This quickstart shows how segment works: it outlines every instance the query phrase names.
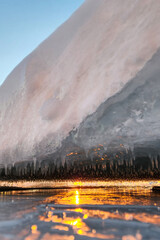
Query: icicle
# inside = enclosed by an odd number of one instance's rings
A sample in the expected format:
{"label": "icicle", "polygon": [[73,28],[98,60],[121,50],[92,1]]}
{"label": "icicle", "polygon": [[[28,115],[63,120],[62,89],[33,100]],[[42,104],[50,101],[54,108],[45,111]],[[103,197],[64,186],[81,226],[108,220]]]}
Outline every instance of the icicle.
{"label": "icicle", "polygon": [[36,165],[37,161],[36,157],[33,157],[33,163],[34,161],[33,169],[34,167],[33,171],[34,175],[36,171]]}
{"label": "icicle", "polygon": [[5,169],[5,174],[7,177],[7,164],[4,165]]}

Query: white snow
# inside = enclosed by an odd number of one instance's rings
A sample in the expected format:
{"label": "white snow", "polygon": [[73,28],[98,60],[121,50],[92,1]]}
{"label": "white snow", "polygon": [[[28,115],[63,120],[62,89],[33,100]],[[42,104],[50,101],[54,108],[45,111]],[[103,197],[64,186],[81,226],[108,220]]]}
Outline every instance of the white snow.
{"label": "white snow", "polygon": [[0,89],[0,153],[6,154],[1,161],[10,161],[21,160],[34,155],[34,149],[36,145],[49,134],[53,134],[54,138],[52,145],[52,150],[56,148],[72,129],[80,124],[85,117],[94,112],[101,103],[121,90],[125,84],[139,72],[160,46],[160,30],[159,26],[160,18],[160,1],[148,0],[135,1],[121,0],[88,0],[84,4],[75,14],[54,33],[47,39],[14,69]]}

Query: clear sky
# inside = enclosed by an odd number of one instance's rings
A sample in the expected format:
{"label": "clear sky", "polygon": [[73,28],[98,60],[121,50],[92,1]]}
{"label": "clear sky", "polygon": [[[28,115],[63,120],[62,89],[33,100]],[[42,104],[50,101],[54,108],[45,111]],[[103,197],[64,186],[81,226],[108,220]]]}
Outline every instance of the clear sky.
{"label": "clear sky", "polygon": [[83,0],[0,0],[0,85],[4,81],[7,76],[20,61],[25,57],[33,50],[46,38],[60,25],[69,18],[72,13],[85,1]]}

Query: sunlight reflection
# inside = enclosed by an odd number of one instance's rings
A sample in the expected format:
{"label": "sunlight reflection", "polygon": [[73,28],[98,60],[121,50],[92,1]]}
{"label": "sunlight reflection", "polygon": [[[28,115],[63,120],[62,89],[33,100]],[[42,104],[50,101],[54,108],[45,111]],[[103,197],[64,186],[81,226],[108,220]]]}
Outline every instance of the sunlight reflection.
{"label": "sunlight reflection", "polygon": [[[160,227],[160,215],[159,211],[160,207],[159,197],[160,196],[151,191],[151,186],[150,182],[137,182],[118,182],[116,183],[112,182],[77,182],[67,183],[65,188],[62,187],[62,183],[55,183],[55,189],[39,190],[33,190],[23,191],[23,196],[22,191],[6,192],[1,195],[1,201],[11,200],[22,200],[22,196],[27,199],[37,196],[37,201],[40,201],[41,205],[37,221],[32,222],[32,226],[28,227],[24,232],[20,232],[19,238],[27,240],[45,240],[49,239],[60,240],[73,240],[76,236],[80,239],[85,239],[89,238],[94,239],[111,239],[134,240],[141,240],[142,238],[140,231],[134,231],[133,235],[126,231],[122,233],[121,228],[117,225],[112,225],[114,222],[127,224],[127,226],[131,226],[134,220],[140,227],[144,223],[151,224],[155,227]],[[24,210],[20,210],[16,216],[21,217],[23,213],[30,213],[31,208]],[[60,189],[56,188],[57,185],[61,187]],[[108,223],[112,223],[110,228]],[[42,229],[40,226],[46,226]]]}
{"label": "sunlight reflection", "polygon": [[63,218],[59,217],[56,215],[52,216],[49,220],[48,217],[42,216],[39,217],[39,220],[42,221],[47,222],[51,221],[54,223],[60,223],[65,225],[56,225],[52,228],[55,229],[61,230],[63,231],[67,231],[67,227],[69,229],[66,225],[70,226],[75,234],[76,234],[93,238],[106,239],[115,239],[115,236],[110,234],[110,235],[103,234],[97,233],[93,228],[93,230],[89,228],[85,222],[82,221],[84,220],[79,217],[76,218],[67,216],[66,214],[63,214]]}
{"label": "sunlight reflection", "polygon": [[31,230],[33,234],[36,233],[37,233],[37,225],[32,225],[31,228]]}
{"label": "sunlight reflection", "polygon": [[27,240],[35,240],[39,239],[40,233],[37,229],[37,225],[32,225],[31,228],[31,234],[24,239]]}
{"label": "sunlight reflection", "polygon": [[61,225],[57,225],[51,228],[54,229],[62,231],[69,231],[69,228],[65,226]]}
{"label": "sunlight reflection", "polygon": [[[48,204],[54,202],[54,206],[47,209],[46,215],[41,215],[39,218],[40,221],[49,222],[53,222],[54,225],[52,229],[56,229],[60,231],[67,231],[67,227],[70,231],[72,229],[73,233],[85,237],[103,239],[116,239],[116,236],[113,234],[100,233],[91,227],[87,224],[88,220],[93,219],[102,219],[105,223],[105,220],[112,219],[127,221],[132,221],[134,220],[140,222],[158,225],[160,226],[160,216],[152,213],[139,211],[135,212],[134,210],[128,212],[128,208],[124,208],[123,206],[130,205],[148,205],[157,206],[159,202],[155,202],[155,198],[152,199],[152,195],[149,188],[145,188],[140,186],[135,186],[131,184],[127,183],[127,188],[126,186],[94,188],[95,187],[89,188],[69,189],[62,191],[57,191],[56,196],[49,197],[44,201]],[[102,209],[87,209],[86,205],[87,206],[101,206],[105,204],[109,205],[114,207],[115,205],[119,206],[122,205],[122,209],[108,210],[103,211]],[[141,234],[137,233],[135,236],[131,235],[126,235],[122,236],[122,240],[141,240]],[[56,203],[59,206],[71,205],[71,209],[67,207],[63,212],[63,215],[58,214],[56,208]],[[82,185],[84,183],[80,183],[80,185],[76,181],[75,186]],[[83,204],[85,206],[83,209]]]}
{"label": "sunlight reflection", "polygon": [[72,236],[64,235],[60,235],[56,234],[52,235],[53,234],[46,233],[42,238],[41,240],[74,240],[75,239],[74,236],[70,235]]}
{"label": "sunlight reflection", "polygon": [[[142,212],[138,213],[131,212],[133,213],[121,212],[117,211],[113,212],[104,211],[100,210],[94,210],[80,209],[80,213],[84,214],[83,215],[83,219],[92,218],[100,218],[103,220],[110,218],[111,219],[117,219],[129,221],[136,220],[140,222],[155,224],[160,226],[160,215],[146,213]],[[75,209],[68,209],[68,211],[75,211]],[[77,210],[76,212],[78,212]]]}
{"label": "sunlight reflection", "polygon": [[99,204],[120,205],[153,205],[159,207],[160,205],[159,199],[152,193],[151,193],[150,189],[142,187],[134,187],[131,185],[126,187],[116,187],[96,188],[92,187],[92,188],[81,188],[77,190],[71,189],[66,189],[59,191],[57,190],[55,195],[54,196],[50,196],[46,198],[45,202],[48,203],[55,202],[53,203],[60,204],[68,205],[72,204],[74,205],[93,204]]}
{"label": "sunlight reflection", "polygon": [[[53,210],[52,214],[48,214],[40,216],[39,219],[41,221],[48,222],[52,222],[57,225],[52,228],[62,231],[68,231],[68,229],[72,229],[74,233],[75,234],[76,234],[93,238],[106,239],[115,239],[115,236],[112,234],[106,235],[108,234],[103,234],[99,233],[94,229],[93,229],[87,225],[86,219],[90,218],[91,219],[102,219],[103,221],[107,219],[115,219],[129,221],[135,220],[140,222],[153,224],[160,225],[160,216],[158,215],[154,215],[147,213],[139,212],[137,213],[133,212],[131,213],[115,211],[114,212],[110,211],[94,210],[95,209],[90,210],[81,208],[76,208],[78,209],[66,209],[63,213],[63,217],[60,217],[56,211],[57,210]],[[136,236],[129,235],[125,235],[121,238],[124,240],[141,240],[142,238],[141,233],[137,232]]]}
{"label": "sunlight reflection", "polygon": [[76,202],[75,200],[76,205],[79,205],[79,191],[77,189],[76,192],[75,196]]}

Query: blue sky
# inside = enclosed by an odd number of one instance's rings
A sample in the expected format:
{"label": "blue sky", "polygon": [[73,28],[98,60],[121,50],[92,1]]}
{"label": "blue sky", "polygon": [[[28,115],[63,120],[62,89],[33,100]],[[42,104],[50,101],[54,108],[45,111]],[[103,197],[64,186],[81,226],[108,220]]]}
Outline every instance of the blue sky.
{"label": "blue sky", "polygon": [[0,0],[0,85],[4,81],[7,76],[20,61],[26,56],[34,49],[46,38],[60,25],[69,18],[72,13],[85,1],[83,0]]}

